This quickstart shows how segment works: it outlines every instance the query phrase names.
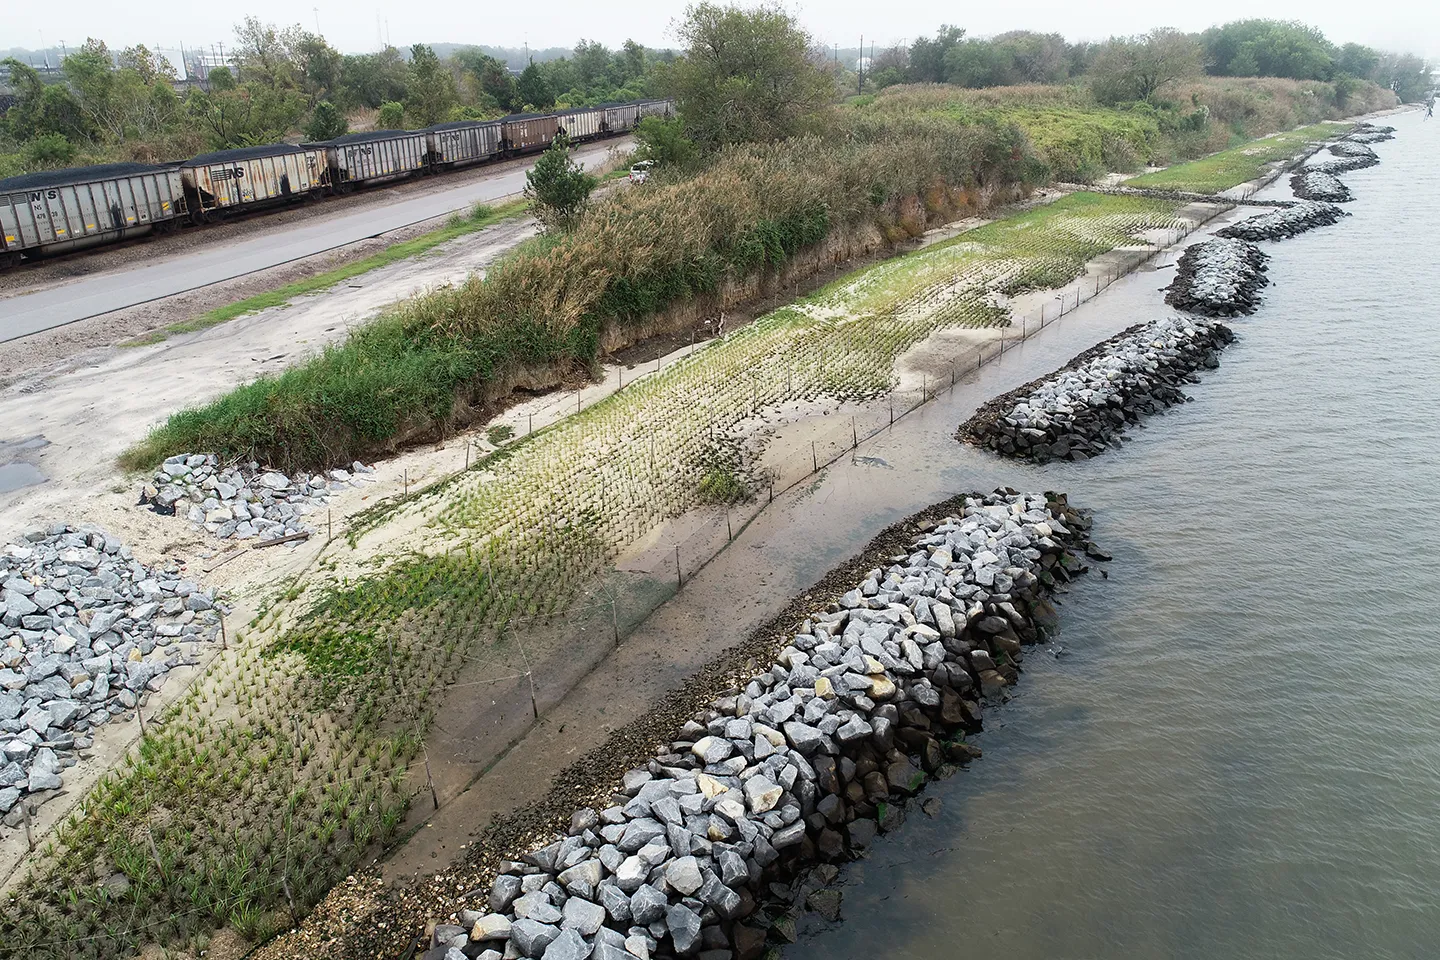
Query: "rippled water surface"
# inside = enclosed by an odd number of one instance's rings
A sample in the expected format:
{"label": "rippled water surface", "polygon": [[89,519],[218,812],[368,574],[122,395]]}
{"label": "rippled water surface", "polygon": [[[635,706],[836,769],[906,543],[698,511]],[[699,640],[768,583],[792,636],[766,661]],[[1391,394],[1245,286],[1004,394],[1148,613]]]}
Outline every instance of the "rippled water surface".
{"label": "rippled water surface", "polygon": [[[832,929],[813,925],[787,958],[1403,958],[1440,957],[1440,176],[1440,123],[1406,115],[1393,119],[1400,139],[1375,145],[1382,166],[1344,176],[1356,196],[1343,222],[1267,248],[1273,284],[1261,312],[1233,324],[1242,337],[1191,392],[1196,401],[1155,420],[1124,449],[1083,465],[997,468],[974,453],[947,451],[950,475],[1061,489],[1097,514],[1095,538],[1115,556],[1108,581],[1091,576],[1064,599],[1061,658],[1034,650],[1014,701],[987,720],[984,760],[929,791],[944,802],[934,819],[912,807],[908,824],[843,873],[845,921]],[[1154,316],[1158,282],[1141,298],[1115,299],[1116,328]]]}

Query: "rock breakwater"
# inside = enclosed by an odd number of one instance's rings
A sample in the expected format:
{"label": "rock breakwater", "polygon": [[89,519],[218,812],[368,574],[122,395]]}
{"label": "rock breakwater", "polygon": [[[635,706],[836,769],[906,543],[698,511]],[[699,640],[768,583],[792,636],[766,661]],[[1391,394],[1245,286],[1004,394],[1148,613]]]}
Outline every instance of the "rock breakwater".
{"label": "rock breakwater", "polygon": [[1336,157],[1347,158],[1359,158],[1369,160],[1378,163],[1379,158],[1371,148],[1363,143],[1356,142],[1352,140],[1341,140],[1328,146],[1329,152]]}
{"label": "rock breakwater", "polygon": [[1367,122],[1363,122],[1356,125],[1355,129],[1345,140],[1356,143],[1366,144],[1385,141],[1394,139],[1395,127],[1386,125],[1377,125]]}
{"label": "rock breakwater", "polygon": [[1283,208],[1253,216],[1217,231],[1216,236],[1255,242],[1265,240],[1278,240],[1287,239],[1317,227],[1334,224],[1349,214],[1334,204],[1305,200]]}
{"label": "rock breakwater", "polygon": [[[1322,160],[1308,165],[1298,172],[1304,173],[1312,171],[1332,175],[1332,176],[1374,166],[1379,163],[1378,158],[1368,157],[1346,157]],[[1294,182],[1294,177],[1292,177],[1292,187]]]}
{"label": "rock breakwater", "polygon": [[837,602],[816,611],[786,643],[772,667],[713,700],[644,766],[623,775],[608,807],[575,810],[567,831],[503,864],[492,886],[434,927],[426,960],[529,958],[619,960],[679,956],[753,960],[793,935],[793,910],[802,906],[833,920],[841,913],[841,891],[826,886],[842,862],[903,821],[905,800],[922,789],[928,776],[979,754],[962,736],[979,726],[982,700],[1000,698],[1017,678],[1024,648],[1056,623],[1048,588],[1083,572],[1089,521],[1059,496],[1005,492],[966,498],[957,513],[926,527],[907,552],[872,570]]}
{"label": "rock breakwater", "polygon": [[373,469],[357,461],[350,470],[335,469],[323,474],[298,474],[293,477],[274,471],[261,470],[259,463],[223,466],[214,454],[177,455],[166,460],[141,492],[140,503],[161,514],[184,516],[196,527],[223,539],[273,538],[313,530],[303,518],[326,504],[332,494],[370,479]]}
{"label": "rock breakwater", "polygon": [[1296,172],[1291,179],[1291,189],[1295,196],[1303,200],[1333,203],[1349,202],[1353,197],[1348,188],[1333,174],[1317,167],[1304,168]]}
{"label": "rock breakwater", "polygon": [[958,437],[1002,455],[1044,463],[1054,460],[1086,460],[1102,453],[1139,419],[1186,400],[1184,385],[1195,381],[1194,371],[1218,366],[1218,352],[1235,339],[1232,331],[1220,323],[1194,318],[1170,318],[1134,327],[1081,354],[1055,373],[986,403],[960,428]]}
{"label": "rock breakwater", "polygon": [[198,663],[197,644],[214,640],[220,627],[215,595],[181,574],[177,567],[148,567],[134,559],[128,547],[99,529],[61,524],[27,534],[21,541],[0,548],[0,816],[6,826],[19,826],[26,805],[35,805],[55,795],[62,785],[61,771],[77,763],[77,752],[91,747],[95,728],[138,707],[149,692],[159,690],[172,668]]}
{"label": "rock breakwater", "polygon": [[1269,283],[1265,270],[1269,257],[1253,243],[1241,239],[1219,238],[1195,244],[1187,248],[1178,260],[1176,277],[1166,289],[1166,302],[1179,309],[1212,317],[1229,317],[1253,313],[1260,303],[1262,289]]}

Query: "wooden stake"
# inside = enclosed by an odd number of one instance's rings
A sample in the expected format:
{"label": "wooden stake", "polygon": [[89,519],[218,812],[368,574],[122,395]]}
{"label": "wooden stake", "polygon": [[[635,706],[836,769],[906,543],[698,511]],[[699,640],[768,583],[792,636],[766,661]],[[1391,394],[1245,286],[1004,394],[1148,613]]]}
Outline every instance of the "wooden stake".
{"label": "wooden stake", "polygon": [[733,542],[733,531],[731,523],[730,512],[727,505],[726,512],[727,534],[727,538],[729,542]]}
{"label": "wooden stake", "polygon": [[814,441],[812,441],[812,462],[813,472],[818,472],[818,454],[816,450],[816,446]]}
{"label": "wooden stake", "polygon": [[678,544],[675,547],[675,554],[677,569],[677,589],[683,588],[683,579],[680,556],[680,548]]}
{"label": "wooden stake", "polygon": [[857,449],[858,447],[858,434],[856,424],[856,419],[852,415],[852,450]]}

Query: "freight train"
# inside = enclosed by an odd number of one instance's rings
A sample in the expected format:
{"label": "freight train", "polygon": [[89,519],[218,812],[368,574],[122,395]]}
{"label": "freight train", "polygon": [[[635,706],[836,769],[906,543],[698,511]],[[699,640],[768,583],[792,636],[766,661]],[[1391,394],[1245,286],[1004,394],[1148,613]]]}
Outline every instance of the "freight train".
{"label": "freight train", "polygon": [[0,180],[0,269],[47,255],[116,242],[139,235],[170,232],[184,225],[201,225],[240,212],[264,210],[345,193],[364,186],[518,156],[546,149],[562,132],[577,143],[631,132],[645,116],[672,117],[674,101],[654,99],[540,113],[521,113],[495,120],[443,123],[419,131],[389,130],[355,133],[316,143],[266,145],[219,151],[167,164],[122,163],[34,173]]}

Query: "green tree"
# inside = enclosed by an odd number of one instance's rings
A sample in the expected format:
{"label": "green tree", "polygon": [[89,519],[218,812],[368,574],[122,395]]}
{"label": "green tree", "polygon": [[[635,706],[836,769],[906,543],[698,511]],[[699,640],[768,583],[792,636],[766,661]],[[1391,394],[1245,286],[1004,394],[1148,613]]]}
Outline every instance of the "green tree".
{"label": "green tree", "polygon": [[444,120],[458,100],[453,77],[441,63],[431,47],[423,44],[415,44],[412,48],[412,58],[407,98],[405,102],[406,113],[416,127],[424,127]]}
{"label": "green tree", "polygon": [[327,141],[343,135],[348,132],[348,121],[342,112],[328,101],[320,101],[314,108],[305,129],[306,138],[312,142]]}
{"label": "green tree", "polygon": [[908,81],[913,82],[926,82],[943,83],[947,80],[946,56],[963,41],[965,33],[963,28],[943,24],[934,40],[924,37],[919,38],[911,45],[909,56]]}
{"label": "green tree", "polygon": [[1159,28],[1141,37],[1113,38],[1106,42],[1096,58],[1092,71],[1093,87],[1098,98],[1109,103],[1150,100],[1162,89],[1171,83],[1198,75],[1202,72],[1202,51],[1199,42],[1193,37],[1170,28]]}
{"label": "green tree", "polygon": [[1224,76],[1270,76],[1298,79],[1329,80],[1336,70],[1335,57],[1338,52],[1319,29],[1294,21],[1251,19],[1231,22],[1205,31],[1201,36],[1208,72]]}
{"label": "green tree", "polygon": [[185,102],[186,113],[201,126],[212,146],[219,149],[275,143],[283,139],[298,122],[305,110],[304,99],[298,93],[277,91],[259,83],[242,85],[230,90],[192,91]]}
{"label": "green tree", "polygon": [[453,57],[473,79],[480,101],[489,100],[498,109],[505,112],[513,112],[523,105],[517,102],[515,78],[511,75],[502,62],[478,49],[474,47],[457,50]]}
{"label": "green tree", "polygon": [[813,41],[786,9],[773,4],[750,9],[705,3],[690,6],[676,31],[687,49],[665,74],[665,82],[679,106],[689,138],[706,149],[741,141],[781,139],[804,131],[817,121],[819,113],[838,93],[829,74],[812,57]]}
{"label": "green tree", "polygon": [[61,134],[72,142],[89,139],[90,129],[80,103],[65,85],[44,83],[35,69],[11,57],[1,62],[9,69],[11,87],[15,90],[16,103],[6,112],[5,119],[15,139],[23,141],[53,133]]}
{"label": "green tree", "polygon": [[408,66],[399,50],[388,45],[377,53],[342,57],[341,67],[341,93],[338,99],[342,106],[378,108],[385,102],[403,102],[407,95]]}
{"label": "green tree", "polygon": [[651,160],[662,166],[671,167],[683,166],[691,162],[696,154],[696,145],[685,136],[684,122],[680,119],[651,116],[641,120],[635,131],[637,144],[636,157],[640,160]]}
{"label": "green tree", "polygon": [[27,169],[51,169],[65,167],[75,159],[75,148],[64,135],[57,133],[46,133],[33,138],[24,143],[22,147],[22,161]]}
{"label": "green tree", "polygon": [[555,96],[538,66],[531,60],[519,77],[516,89],[516,97],[524,107],[547,109],[555,105]]}
{"label": "green tree", "polygon": [[293,64],[285,42],[273,24],[265,24],[253,16],[247,16],[242,23],[236,25],[234,54],[238,81],[243,84],[259,84],[276,91],[296,89],[298,85]]}
{"label": "green tree", "polygon": [[536,217],[547,230],[564,233],[572,230],[580,222],[592,194],[598,183],[598,179],[584,172],[570,156],[568,138],[561,133],[526,174],[527,182],[524,195],[533,205]]}
{"label": "green tree", "polygon": [[1431,70],[1425,60],[1415,55],[1388,52],[1381,55],[1371,78],[1380,85],[1394,91],[1403,103],[1423,102],[1433,88],[1434,80]]}
{"label": "green tree", "polygon": [[1368,79],[1372,78],[1381,60],[1380,54],[1371,48],[1355,43],[1347,43],[1340,50],[1335,62],[1336,69],[1355,78]]}
{"label": "green tree", "polygon": [[1015,64],[1010,50],[1000,44],[985,40],[970,39],[952,47],[945,56],[946,79],[949,83],[970,88],[981,88],[1014,83]]}
{"label": "green tree", "polygon": [[178,80],[174,68],[166,58],[150,51],[144,44],[124,49],[118,57],[118,65],[121,70],[133,70],[142,84],[148,87],[161,82],[172,84]]}
{"label": "green tree", "polygon": [[206,78],[210,90],[220,92],[232,90],[237,86],[233,73],[228,67],[220,66],[209,71]]}
{"label": "green tree", "polygon": [[382,129],[395,129],[403,127],[405,108],[402,103],[391,101],[380,104],[377,122],[378,127]]}

